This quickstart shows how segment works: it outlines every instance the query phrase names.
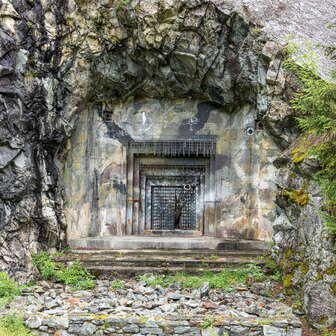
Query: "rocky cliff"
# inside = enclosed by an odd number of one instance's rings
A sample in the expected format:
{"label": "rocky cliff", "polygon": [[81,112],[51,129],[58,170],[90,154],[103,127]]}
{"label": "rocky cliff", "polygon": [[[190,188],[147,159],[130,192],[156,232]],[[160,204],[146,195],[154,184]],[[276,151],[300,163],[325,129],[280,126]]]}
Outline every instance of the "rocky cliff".
{"label": "rocky cliff", "polygon": [[[327,42],[334,37],[324,25],[333,21],[336,8],[331,0],[317,4],[312,0],[302,3],[287,1],[274,2],[270,0],[255,1],[117,1],[101,0],[93,3],[81,1],[61,1],[1,0],[0,5],[0,105],[1,112],[0,137],[0,268],[23,281],[31,276],[31,253],[41,250],[60,248],[66,244],[66,226],[63,209],[63,163],[67,153],[65,142],[71,135],[83,107],[89,104],[111,104],[116,99],[126,100],[138,95],[159,98],[193,96],[200,96],[225,107],[233,113],[235,107],[248,103],[256,107],[255,120],[265,128],[283,153],[274,163],[277,170],[279,191],[277,217],[274,222],[274,255],[285,270],[292,289],[303,294],[307,314],[315,326],[332,325],[336,320],[336,262],[334,245],[326,232],[319,216],[319,209],[323,201],[316,186],[310,180],[316,164],[306,159],[297,164],[292,161],[290,148],[299,134],[292,111],[288,102],[296,86],[296,78],[282,69],[282,53],[280,45],[291,32],[296,38]],[[307,203],[300,204],[282,193],[289,190],[302,190],[307,193]],[[331,63],[321,56],[320,73],[327,74]]]}

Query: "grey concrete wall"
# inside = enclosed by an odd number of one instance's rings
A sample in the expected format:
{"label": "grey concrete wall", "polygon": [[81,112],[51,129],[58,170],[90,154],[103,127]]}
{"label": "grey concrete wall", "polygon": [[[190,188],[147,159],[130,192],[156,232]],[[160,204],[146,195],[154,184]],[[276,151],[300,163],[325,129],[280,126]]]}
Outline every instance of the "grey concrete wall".
{"label": "grey concrete wall", "polygon": [[216,202],[217,214],[215,225],[215,234],[219,237],[227,237],[271,240],[275,193],[273,160],[278,150],[263,130],[256,129],[254,135],[248,135],[246,131],[253,119],[254,109],[247,104],[233,114],[228,113],[222,108],[210,103],[195,99],[164,100],[152,99],[144,99],[131,103],[119,103],[109,107],[114,110],[109,121],[103,119],[109,114],[105,111],[103,115],[92,106],[81,114],[81,120],[77,129],[69,144],[65,180],[67,204],[66,212],[69,225],[68,238],[76,238],[90,236],[98,236],[121,235],[125,232],[124,228],[126,219],[126,197],[132,197],[126,194],[126,148],[123,143],[125,139],[144,140],[171,137],[176,139],[200,135],[217,135],[217,149],[215,173],[215,188],[211,191]]}

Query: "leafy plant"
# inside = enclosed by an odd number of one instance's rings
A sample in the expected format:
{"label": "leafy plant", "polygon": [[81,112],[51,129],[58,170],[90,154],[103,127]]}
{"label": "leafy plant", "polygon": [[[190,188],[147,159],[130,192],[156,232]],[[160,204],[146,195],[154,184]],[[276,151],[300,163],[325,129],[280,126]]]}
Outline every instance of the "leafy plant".
{"label": "leafy plant", "polygon": [[115,280],[114,280],[111,282],[111,286],[110,286],[112,290],[116,291],[116,290],[124,288],[125,284],[124,281],[123,281],[117,279]]}
{"label": "leafy plant", "polygon": [[93,282],[94,277],[85,269],[80,266],[80,261],[74,261],[71,266],[63,269],[57,273],[56,279],[61,282],[72,287],[74,289],[89,289],[94,287],[94,280]]}
{"label": "leafy plant", "polygon": [[14,281],[9,278],[8,274],[4,272],[0,272],[0,307],[10,302],[13,298],[15,296],[21,295],[21,289]]}
{"label": "leafy plant", "polygon": [[46,280],[55,280],[63,283],[70,286],[71,288],[80,290],[89,289],[94,287],[93,275],[89,273],[86,269],[82,268],[79,261],[74,261],[71,265],[67,267],[62,264],[55,262],[48,253],[42,252],[44,253],[37,254],[33,256],[33,263],[38,269],[41,274],[42,278]]}
{"label": "leafy plant", "polygon": [[213,326],[215,321],[216,321],[216,320],[215,316],[211,315],[206,315],[204,318],[204,319],[200,325],[201,330],[202,329],[205,329]]}
{"label": "leafy plant", "polygon": [[21,316],[13,315],[6,315],[0,318],[0,336],[33,336],[33,334],[25,327],[23,319]]}

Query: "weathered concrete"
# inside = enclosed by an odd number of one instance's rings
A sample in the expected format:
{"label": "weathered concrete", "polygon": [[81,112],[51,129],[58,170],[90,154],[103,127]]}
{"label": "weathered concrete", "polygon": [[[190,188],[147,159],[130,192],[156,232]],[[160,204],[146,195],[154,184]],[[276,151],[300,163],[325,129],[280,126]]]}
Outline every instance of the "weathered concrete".
{"label": "weathered concrete", "polygon": [[69,240],[69,244],[72,249],[82,248],[91,249],[89,248],[104,249],[161,249],[184,250],[196,249],[225,250],[229,249],[244,250],[268,250],[270,247],[270,243],[260,240],[228,240],[203,236],[197,237],[155,237],[123,236],[125,237],[101,237],[93,238],[71,239]]}

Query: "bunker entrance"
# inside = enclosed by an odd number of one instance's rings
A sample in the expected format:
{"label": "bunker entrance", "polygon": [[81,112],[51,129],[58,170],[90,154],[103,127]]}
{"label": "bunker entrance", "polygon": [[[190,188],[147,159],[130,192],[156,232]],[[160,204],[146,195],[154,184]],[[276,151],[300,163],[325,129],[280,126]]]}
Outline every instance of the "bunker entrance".
{"label": "bunker entrance", "polygon": [[[204,141],[165,141],[155,144],[151,142],[147,145],[132,143],[129,147],[129,154],[128,158],[129,176],[128,182],[129,192],[133,194],[132,202],[128,201],[127,208],[127,223],[131,223],[132,232],[129,234],[193,234],[207,234],[209,230],[208,224],[209,218],[206,214],[206,207],[212,201],[210,197],[214,194],[214,173],[215,141],[211,137],[208,142]],[[213,210],[211,206],[209,213]]]}

